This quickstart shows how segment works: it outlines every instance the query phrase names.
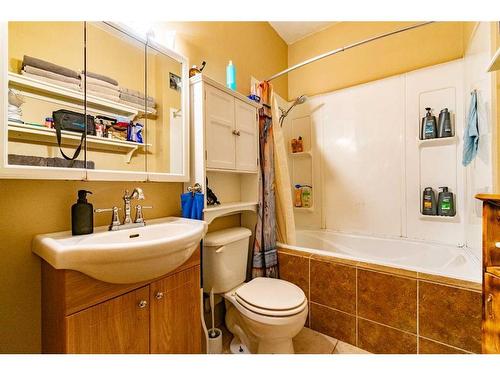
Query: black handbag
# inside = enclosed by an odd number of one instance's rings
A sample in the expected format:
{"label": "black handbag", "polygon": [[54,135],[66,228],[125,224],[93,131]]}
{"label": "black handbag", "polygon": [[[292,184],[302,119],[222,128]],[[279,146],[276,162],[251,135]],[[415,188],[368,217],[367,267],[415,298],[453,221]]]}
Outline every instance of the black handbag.
{"label": "black handbag", "polygon": [[[57,141],[62,155],[66,160],[74,160],[79,156],[84,140],[87,134],[94,135],[96,134],[94,116],[88,115],[86,117],[86,128],[84,121],[85,117],[84,114],[67,110],[58,110],[53,113],[54,126],[56,130]],[[62,150],[61,145],[61,138],[62,140],[61,132],[62,130],[82,133],[80,143],[72,157],[68,157]]]}

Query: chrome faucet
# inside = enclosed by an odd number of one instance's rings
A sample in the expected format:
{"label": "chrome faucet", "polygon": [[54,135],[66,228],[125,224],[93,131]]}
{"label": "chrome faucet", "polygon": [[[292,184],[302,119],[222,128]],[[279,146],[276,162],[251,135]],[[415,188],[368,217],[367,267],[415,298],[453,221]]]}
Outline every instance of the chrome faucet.
{"label": "chrome faucet", "polygon": [[145,226],[146,224],[143,215],[143,209],[149,209],[154,207],[150,206],[136,205],[136,212],[135,219],[132,223],[131,214],[131,200],[135,199],[144,201],[145,197],[142,189],[137,187],[133,190],[131,194],[126,189],[123,197],[124,203],[124,219],[122,223],[120,223],[118,211],[122,209],[115,206],[111,208],[103,209],[97,209],[93,210],[97,213],[104,212],[112,212],[112,222],[109,227],[109,231],[114,231],[122,229],[127,229],[137,227]]}

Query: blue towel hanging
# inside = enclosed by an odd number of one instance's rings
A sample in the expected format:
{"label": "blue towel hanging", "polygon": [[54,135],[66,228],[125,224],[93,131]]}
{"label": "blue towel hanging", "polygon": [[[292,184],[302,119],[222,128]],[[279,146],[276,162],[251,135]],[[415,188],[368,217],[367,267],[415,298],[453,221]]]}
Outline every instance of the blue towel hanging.
{"label": "blue towel hanging", "polygon": [[191,192],[187,192],[189,193],[185,193],[181,194],[181,199],[182,217],[185,218],[191,218],[192,209],[194,200],[193,195]]}
{"label": "blue towel hanging", "polygon": [[471,101],[470,103],[468,119],[465,127],[463,145],[463,157],[462,164],[467,167],[476,156],[478,151],[479,135],[479,128],[477,108],[477,91],[475,90],[471,92]]}

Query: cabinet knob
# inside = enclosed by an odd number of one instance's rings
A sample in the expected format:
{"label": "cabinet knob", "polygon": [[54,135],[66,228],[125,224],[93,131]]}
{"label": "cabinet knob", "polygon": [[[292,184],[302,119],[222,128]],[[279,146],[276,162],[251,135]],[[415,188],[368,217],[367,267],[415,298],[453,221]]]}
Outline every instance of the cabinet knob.
{"label": "cabinet knob", "polygon": [[240,131],[238,130],[233,130],[232,133],[233,135],[240,136]]}
{"label": "cabinet knob", "polygon": [[147,306],[147,302],[146,300],[142,300],[138,303],[138,307],[141,308],[141,309],[146,307]]}
{"label": "cabinet knob", "polygon": [[157,293],[156,291],[155,298],[158,300],[162,299],[164,297],[164,293],[159,291]]}
{"label": "cabinet knob", "polygon": [[493,306],[493,300],[494,298],[492,294],[489,294],[487,298],[486,305],[487,314],[489,318],[490,319],[494,319]]}

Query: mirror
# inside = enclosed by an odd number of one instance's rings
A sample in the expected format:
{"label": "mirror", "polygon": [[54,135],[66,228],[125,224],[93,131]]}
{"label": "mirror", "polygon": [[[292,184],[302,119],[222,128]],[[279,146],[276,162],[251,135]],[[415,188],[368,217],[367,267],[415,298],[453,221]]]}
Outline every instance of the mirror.
{"label": "mirror", "polygon": [[[70,168],[85,169],[85,154],[83,146],[77,152],[81,139],[81,132],[63,133],[60,151],[52,120],[56,111],[84,112],[84,104],[82,98],[80,72],[84,65],[84,22],[8,22],[8,109],[7,113],[8,151],[7,164],[12,165],[39,167]],[[66,161],[62,153],[74,159]]]}
{"label": "mirror", "polygon": [[187,147],[188,122],[185,116],[187,99],[187,61],[181,56],[133,33],[123,25],[104,22],[8,22],[8,85],[9,89],[8,126],[4,133],[8,135],[8,160],[4,163],[11,167],[29,167],[22,175],[29,177],[29,172],[41,167],[46,168],[47,178],[57,169],[57,178],[101,180],[133,180],[184,181],[188,178]]}

